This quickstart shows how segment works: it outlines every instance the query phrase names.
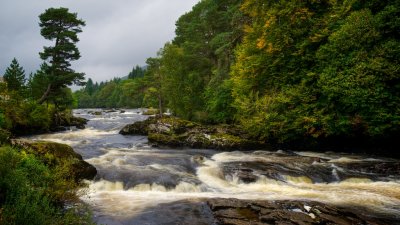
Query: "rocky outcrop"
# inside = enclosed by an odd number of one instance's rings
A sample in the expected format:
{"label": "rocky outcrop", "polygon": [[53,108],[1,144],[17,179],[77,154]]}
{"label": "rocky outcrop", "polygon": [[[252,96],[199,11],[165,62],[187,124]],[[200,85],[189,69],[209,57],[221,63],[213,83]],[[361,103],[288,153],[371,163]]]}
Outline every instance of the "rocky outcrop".
{"label": "rocky outcrop", "polygon": [[70,126],[74,126],[78,129],[84,129],[86,124],[87,124],[88,120],[84,118],[78,117],[73,117],[75,116],[71,117],[70,123],[69,124]]}
{"label": "rocky outcrop", "polygon": [[71,147],[67,145],[54,142],[42,141],[34,141],[26,139],[12,139],[11,142],[13,146],[25,149],[28,153],[32,153],[40,159],[46,164],[50,166],[66,166],[70,169],[71,175],[77,180],[88,179],[92,179],[96,176],[97,172],[96,168],[83,160],[81,155],[75,152]]}
{"label": "rocky outcrop", "polygon": [[392,179],[400,179],[400,162],[389,159],[380,159],[360,161],[358,160],[339,160],[341,159],[332,160],[316,157],[297,155],[295,153],[282,151],[272,152],[261,151],[259,152],[247,153],[258,160],[251,161],[234,161],[221,163],[222,173],[224,177],[231,180],[236,179],[244,183],[250,183],[255,182],[262,177],[275,180],[282,182],[321,183],[326,183],[339,182],[355,178],[363,180],[380,181],[389,181]]}
{"label": "rocky outcrop", "polygon": [[143,121],[139,121],[132,124],[129,124],[122,128],[119,133],[123,135],[148,135],[149,131],[149,125],[157,122],[157,120],[155,117],[151,117],[146,120]]}
{"label": "rocky outcrop", "polygon": [[236,126],[230,125],[203,125],[189,121],[184,120],[174,117],[166,117],[151,117],[144,121],[140,121],[126,126],[120,131],[120,134],[127,135],[148,135],[148,140],[154,144],[175,147],[185,147],[209,149],[230,150],[242,150],[264,148],[269,147],[264,143],[257,140],[253,140],[249,135]]}
{"label": "rocky outcrop", "polygon": [[226,199],[207,199],[207,203],[212,211],[217,224],[242,225],[255,224],[253,225],[264,224],[297,224],[295,225],[322,224],[350,225],[353,224],[373,224],[377,225],[384,224],[395,224],[395,219],[372,218],[374,217],[364,210],[364,214],[358,213],[353,213],[354,209],[339,208],[334,206],[317,202],[305,201],[273,201]]}
{"label": "rocky outcrop", "polygon": [[67,127],[75,127],[78,129],[84,129],[86,124],[87,124],[88,120],[84,118],[78,117],[73,116],[67,113],[59,113],[55,115],[55,116],[53,124],[50,130],[54,132],[63,131],[67,130]]}

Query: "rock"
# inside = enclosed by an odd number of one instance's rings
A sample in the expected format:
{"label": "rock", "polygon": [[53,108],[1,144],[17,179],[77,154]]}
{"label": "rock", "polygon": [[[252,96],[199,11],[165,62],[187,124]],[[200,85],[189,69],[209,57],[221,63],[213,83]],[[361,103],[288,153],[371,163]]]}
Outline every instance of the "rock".
{"label": "rock", "polygon": [[147,119],[147,120],[135,122],[135,123],[127,125],[122,128],[119,133],[123,135],[148,135],[148,133],[149,125],[153,123],[154,118],[151,117]]}
{"label": "rock", "polygon": [[150,142],[154,142],[161,145],[172,147],[179,147],[184,146],[183,142],[180,139],[180,138],[174,135],[168,135],[157,133],[149,133],[148,135],[148,139]]}
{"label": "rock", "polygon": [[92,115],[98,116],[102,115],[102,112],[100,111],[89,111],[88,113]]}
{"label": "rock", "polygon": [[[371,215],[371,217],[364,216],[351,212],[355,210],[351,208],[340,208],[330,205],[317,202],[307,201],[285,201],[249,200],[227,199],[221,199],[217,198],[207,200],[207,203],[212,211],[215,218],[217,220],[217,224],[229,224],[233,225],[252,224],[297,224],[301,225],[316,224],[339,224],[343,225],[358,224],[373,224],[377,225],[382,224],[389,224],[394,221],[390,219],[380,218],[372,218],[372,214],[363,214],[366,215]],[[304,209],[304,205],[310,206],[309,210]]]}
{"label": "rock", "polygon": [[71,174],[77,180],[88,179],[92,179],[96,176],[97,172],[96,168],[83,160],[81,155],[75,152],[71,147],[67,145],[54,142],[42,141],[34,141],[26,139],[12,139],[11,141],[12,145],[21,148],[25,149],[28,153],[32,153],[38,157],[46,164],[50,166],[70,166]]}
{"label": "rock", "polygon": [[75,126],[79,129],[83,129],[86,127],[83,125],[86,125],[88,121],[87,119],[79,117],[74,117],[74,115],[71,119],[70,124],[70,126]]}
{"label": "rock", "polygon": [[83,125],[76,125],[75,127],[78,129],[85,129],[85,126]]}
{"label": "rock", "polygon": [[62,126],[55,126],[57,127],[52,127],[51,130],[53,132],[58,132],[65,131],[68,129],[66,127]]}
{"label": "rock", "polygon": [[127,111],[123,110],[120,110],[120,113],[125,113]]}
{"label": "rock", "polygon": [[59,122],[58,126],[52,127],[50,130],[54,132],[59,131],[64,131],[68,129],[65,127],[69,127],[74,126],[79,129],[84,129],[86,124],[87,124],[88,120],[84,118],[60,114],[59,117]]}
{"label": "rock", "polygon": [[339,166],[350,170],[355,171],[362,173],[373,174],[385,177],[394,176],[396,176],[400,178],[400,162],[398,161],[361,161],[363,162],[343,163],[338,163]]}

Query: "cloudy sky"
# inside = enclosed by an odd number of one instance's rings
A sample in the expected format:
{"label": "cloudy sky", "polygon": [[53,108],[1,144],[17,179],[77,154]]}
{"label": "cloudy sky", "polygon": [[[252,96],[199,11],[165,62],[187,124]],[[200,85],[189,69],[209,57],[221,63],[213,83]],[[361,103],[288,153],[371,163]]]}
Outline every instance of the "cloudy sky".
{"label": "cloudy sky", "polygon": [[0,76],[4,73],[14,56],[24,68],[27,74],[36,71],[41,63],[38,52],[42,51],[43,47],[52,45],[40,35],[38,15],[51,7],[67,7],[72,12],[78,12],[78,17],[87,22],[79,36],[80,40],[78,46],[83,57],[72,65],[77,72],[85,72],[87,78],[91,78],[96,81],[102,81],[116,77],[121,77],[127,75],[134,65],[144,65],[146,58],[155,56],[157,51],[168,41],[174,37],[175,23],[179,16],[189,11],[200,0],[33,0],[1,0],[0,7]]}

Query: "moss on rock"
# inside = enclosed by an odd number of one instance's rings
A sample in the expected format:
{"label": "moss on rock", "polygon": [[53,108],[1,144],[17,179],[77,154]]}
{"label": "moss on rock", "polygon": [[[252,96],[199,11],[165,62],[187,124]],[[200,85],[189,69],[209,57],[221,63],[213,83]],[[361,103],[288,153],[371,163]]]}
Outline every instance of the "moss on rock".
{"label": "moss on rock", "polygon": [[148,140],[151,142],[171,147],[177,147],[184,146],[184,142],[181,139],[181,138],[175,135],[169,135],[157,133],[149,133],[148,136]]}
{"label": "moss on rock", "polygon": [[120,134],[126,134],[147,135],[150,142],[160,145],[175,147],[182,146],[207,149],[232,150],[239,150],[258,149],[268,147],[264,142],[254,139],[247,133],[243,131],[239,128],[233,125],[203,125],[174,117],[166,116],[164,117],[151,117],[144,121],[140,121],[126,126],[120,131]]}
{"label": "moss on rock", "polygon": [[71,147],[67,145],[54,142],[44,141],[33,141],[25,139],[14,139],[10,142],[17,147],[22,148],[29,153],[33,154],[43,161],[47,165],[52,167],[59,166],[65,166],[69,167],[72,176],[74,176],[76,180],[87,179],[92,179],[96,176],[97,172],[96,168],[83,160],[81,155],[75,152]]}

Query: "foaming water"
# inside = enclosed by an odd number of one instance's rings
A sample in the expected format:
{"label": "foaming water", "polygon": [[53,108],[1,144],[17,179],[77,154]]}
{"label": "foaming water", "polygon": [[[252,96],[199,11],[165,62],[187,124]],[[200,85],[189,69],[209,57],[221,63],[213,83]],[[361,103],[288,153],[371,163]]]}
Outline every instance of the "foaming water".
{"label": "foaming water", "polygon": [[[400,216],[400,174],[386,174],[376,163],[388,165],[400,163],[392,159],[380,159],[363,156],[329,153],[269,151],[239,152],[218,152],[213,150],[153,148],[145,136],[122,136],[117,133],[124,125],[145,119],[140,110],[130,110],[110,112],[87,109],[75,111],[76,115],[90,120],[84,130],[73,129],[68,131],[30,137],[34,139],[56,141],[70,145],[99,171],[96,180],[88,182],[88,189],[82,190],[86,194],[81,198],[93,208],[96,221],[102,224],[161,224],[169,222],[171,224],[188,219],[194,224],[212,224],[210,213],[201,203],[203,198],[231,198],[259,200],[311,200],[343,206],[350,206],[361,210],[365,208],[392,218]],[[94,115],[96,111],[100,111],[102,115]]]}

